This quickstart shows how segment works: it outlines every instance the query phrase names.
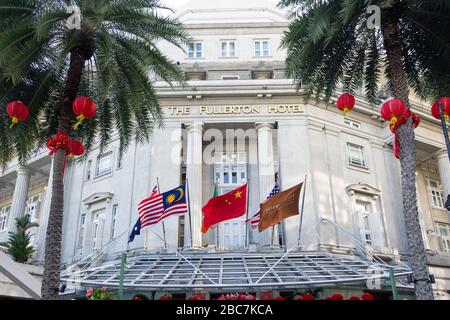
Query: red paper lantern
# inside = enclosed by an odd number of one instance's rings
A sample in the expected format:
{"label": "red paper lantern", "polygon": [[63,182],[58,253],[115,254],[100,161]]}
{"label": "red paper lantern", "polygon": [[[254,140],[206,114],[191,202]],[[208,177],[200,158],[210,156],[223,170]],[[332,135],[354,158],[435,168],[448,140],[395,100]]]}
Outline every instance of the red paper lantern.
{"label": "red paper lantern", "polygon": [[443,113],[445,121],[449,121],[450,119],[450,97],[441,97],[434,103],[431,109],[431,112],[434,117],[439,120],[440,120],[440,116],[438,103],[441,102],[442,108]]}
{"label": "red paper lantern", "polygon": [[346,114],[351,110],[354,108],[355,102],[355,97],[352,95],[348,93],[344,93],[338,97],[336,104],[339,110],[340,110],[345,114]]}
{"label": "red paper lantern", "polygon": [[85,149],[83,145],[80,141],[73,139],[71,139],[68,144],[67,147],[67,152],[69,155],[69,157],[73,159],[76,156],[80,156],[84,154],[85,150]]}
{"label": "red paper lantern", "polygon": [[7,105],[6,110],[8,114],[12,119],[12,124],[11,122],[10,129],[20,121],[24,121],[28,119],[29,115],[29,108],[23,102],[19,101],[12,101]]}
{"label": "red paper lantern", "polygon": [[77,121],[73,127],[75,129],[86,119],[90,119],[94,117],[96,114],[96,106],[94,102],[89,98],[84,96],[80,96],[75,99],[72,106],[73,107],[73,111],[77,116]]}
{"label": "red paper lantern", "polygon": [[381,110],[381,115],[386,121],[390,121],[391,126],[394,126],[403,119],[407,110],[408,110],[406,106],[401,99],[391,99],[383,104]]}

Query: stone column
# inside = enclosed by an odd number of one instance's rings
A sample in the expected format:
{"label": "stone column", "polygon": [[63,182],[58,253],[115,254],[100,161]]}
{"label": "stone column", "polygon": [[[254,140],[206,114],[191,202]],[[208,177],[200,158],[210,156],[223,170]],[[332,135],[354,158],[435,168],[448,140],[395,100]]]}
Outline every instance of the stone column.
{"label": "stone column", "polygon": [[[446,201],[448,196],[450,193],[450,160],[446,151],[439,155],[437,159],[438,165],[438,169],[441,182],[443,187],[444,193],[444,202]],[[450,220],[450,211],[448,215],[448,216]]]}
{"label": "stone column", "polygon": [[16,229],[16,218],[22,217],[25,213],[27,197],[28,197],[28,191],[31,174],[31,172],[28,168],[22,167],[17,170],[17,175],[12,204],[8,221],[8,231],[13,233]]}
{"label": "stone column", "polygon": [[48,182],[45,192],[44,200],[41,207],[39,223],[38,235],[37,239],[38,247],[36,256],[38,261],[43,262],[45,257],[45,247],[46,233],[50,208],[52,194],[53,174],[53,158],[50,171]]}
{"label": "stone column", "polygon": [[[257,123],[256,127],[258,139],[258,159],[259,181],[259,193],[261,202],[265,200],[268,196],[275,184],[275,177],[274,158],[272,132],[273,126],[271,123]],[[259,234],[259,242],[260,246],[272,246],[272,229],[275,232],[273,236],[274,243],[278,245],[278,225],[274,229],[270,228]]]}
{"label": "stone column", "polygon": [[[186,124],[187,134],[186,173],[189,191],[191,223],[191,228],[189,225],[189,218],[186,219],[185,230],[189,237],[186,237],[186,245],[188,248],[191,244],[191,236],[192,238],[192,249],[198,249],[202,248],[202,235],[201,230],[203,214],[202,213],[202,152],[203,138],[203,124],[199,122]],[[192,235],[189,233],[192,229]]]}
{"label": "stone column", "polygon": [[438,167],[441,182],[443,186],[445,201],[450,192],[450,161],[448,157],[447,152],[444,152],[437,157]]}

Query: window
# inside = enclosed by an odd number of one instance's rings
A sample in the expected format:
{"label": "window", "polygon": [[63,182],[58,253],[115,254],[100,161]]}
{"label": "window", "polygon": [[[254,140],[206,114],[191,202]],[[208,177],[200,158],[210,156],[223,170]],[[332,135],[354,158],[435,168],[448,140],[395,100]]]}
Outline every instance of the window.
{"label": "window", "polygon": [[7,207],[0,208],[0,232],[3,231],[7,230],[8,224],[7,226],[8,222],[9,214],[11,206],[5,206]]}
{"label": "window", "polygon": [[86,174],[85,176],[86,180],[90,180],[91,178],[91,174],[92,160],[89,160],[87,163],[86,170]]}
{"label": "window", "polygon": [[430,179],[428,179],[428,187],[431,197],[433,206],[437,208],[441,208],[444,209],[444,203],[445,203],[444,199],[444,195],[441,183],[438,181]]}
{"label": "window", "polygon": [[254,42],[255,44],[255,55],[256,57],[267,56],[265,57],[269,56],[269,41],[267,40],[258,40]]}
{"label": "window", "polygon": [[372,246],[372,240],[370,224],[370,203],[363,202],[359,201],[356,201],[356,205],[357,213],[359,217],[359,225],[361,236],[361,240],[367,244]]}
{"label": "window", "polygon": [[178,223],[179,227],[178,232],[178,247],[180,248],[184,248],[185,234],[185,216],[180,216],[179,219]]}
{"label": "window", "polygon": [[229,75],[231,76],[222,76],[222,80],[239,80],[239,76],[235,75],[237,76],[233,75]]}
{"label": "window", "polygon": [[350,143],[347,143],[348,153],[348,160],[350,165],[355,165],[357,166],[366,167],[366,164],[364,156],[364,147]]}
{"label": "window", "polygon": [[39,218],[40,200],[41,195],[39,194],[38,194],[28,198],[27,201],[26,209],[25,213],[29,215],[29,216],[32,221],[37,221]]}
{"label": "window", "polygon": [[117,161],[116,168],[118,169],[122,169],[123,159],[123,153],[119,151],[118,152],[117,157]]}
{"label": "window", "polygon": [[344,123],[347,127],[355,129],[360,129],[361,125],[360,123],[347,119],[344,119]]}
{"label": "window", "polygon": [[112,209],[112,215],[111,232],[111,239],[114,239],[116,236],[117,228],[118,210],[118,205],[114,205]]}
{"label": "window", "polygon": [[109,174],[111,173],[111,159],[112,155],[111,153],[107,153],[109,154],[99,156],[97,162],[97,166],[96,175],[97,177]]}
{"label": "window", "polygon": [[105,215],[105,211],[106,210],[102,209],[92,213],[92,249],[97,250],[101,249],[102,247],[103,235],[103,230]]}
{"label": "window", "polygon": [[437,230],[437,234],[440,236],[442,243],[444,252],[448,252],[450,253],[450,224],[438,223],[436,225]]}
{"label": "window", "polygon": [[191,42],[187,44],[188,50],[188,58],[202,58],[203,56],[203,43],[201,42]]}
{"label": "window", "polygon": [[84,244],[84,240],[86,227],[86,214],[82,214],[80,218],[80,225],[78,241],[78,248],[83,248]]}
{"label": "window", "polygon": [[234,41],[222,41],[221,44],[221,57],[235,57],[236,55],[236,42]]}

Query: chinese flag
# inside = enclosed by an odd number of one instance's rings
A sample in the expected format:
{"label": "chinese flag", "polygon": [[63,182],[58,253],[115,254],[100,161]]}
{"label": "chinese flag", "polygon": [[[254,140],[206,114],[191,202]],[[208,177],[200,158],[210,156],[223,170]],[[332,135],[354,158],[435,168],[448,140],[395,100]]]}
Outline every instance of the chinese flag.
{"label": "chinese flag", "polygon": [[202,233],[206,233],[209,228],[221,222],[239,217],[245,214],[247,209],[247,184],[242,186],[227,193],[210,199],[202,209],[203,217]]}

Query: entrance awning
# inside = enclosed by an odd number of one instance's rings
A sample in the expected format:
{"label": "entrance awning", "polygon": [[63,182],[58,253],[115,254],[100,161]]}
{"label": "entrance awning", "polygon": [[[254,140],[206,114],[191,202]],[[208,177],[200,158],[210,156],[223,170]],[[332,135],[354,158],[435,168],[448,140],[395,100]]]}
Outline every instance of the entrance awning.
{"label": "entrance awning", "polygon": [[[379,261],[368,261],[356,256],[332,254],[327,252],[318,251],[312,252],[293,252],[283,257],[283,253],[185,253],[187,252],[160,255],[141,253],[128,257],[124,275],[124,288],[130,290],[155,291],[188,291],[201,289],[209,291],[224,290],[228,291],[233,290],[293,289],[322,286],[366,284],[368,280],[387,279],[389,275],[389,269],[393,269],[398,282],[410,274],[410,270],[406,265],[398,263],[392,265]],[[120,271],[120,258],[103,264],[97,267],[90,267],[85,270],[66,272],[62,279],[69,287],[71,283],[84,287],[102,287],[115,288],[119,287]]]}

